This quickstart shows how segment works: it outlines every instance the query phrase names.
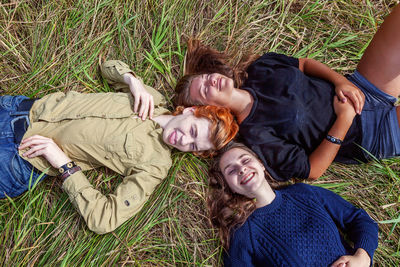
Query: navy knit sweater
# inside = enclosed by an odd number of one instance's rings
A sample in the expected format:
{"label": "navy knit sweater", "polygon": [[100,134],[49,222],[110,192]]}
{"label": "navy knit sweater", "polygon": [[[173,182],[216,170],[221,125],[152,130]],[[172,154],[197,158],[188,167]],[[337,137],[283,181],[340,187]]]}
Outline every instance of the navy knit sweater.
{"label": "navy knit sweater", "polygon": [[[276,191],[276,197],[271,204],[256,210],[249,217],[246,222],[235,231],[232,237],[228,254],[224,258],[224,266],[329,266],[342,255],[353,255],[356,249],[363,248],[370,256],[372,264],[373,255],[378,243],[378,226],[363,209],[358,209],[331,191],[310,185],[300,183],[288,187],[282,190]],[[338,226],[354,244],[353,250],[342,238],[338,230]]]}

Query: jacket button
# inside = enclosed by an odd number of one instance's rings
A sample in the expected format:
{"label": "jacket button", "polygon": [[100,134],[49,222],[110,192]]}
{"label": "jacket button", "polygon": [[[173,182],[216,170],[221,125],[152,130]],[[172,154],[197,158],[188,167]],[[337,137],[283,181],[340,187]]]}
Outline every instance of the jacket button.
{"label": "jacket button", "polygon": [[130,204],[128,200],[125,200],[124,203],[126,206],[129,206]]}

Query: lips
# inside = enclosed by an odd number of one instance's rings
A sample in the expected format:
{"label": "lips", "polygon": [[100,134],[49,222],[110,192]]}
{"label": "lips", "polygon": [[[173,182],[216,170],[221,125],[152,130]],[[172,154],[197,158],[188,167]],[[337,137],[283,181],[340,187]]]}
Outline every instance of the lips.
{"label": "lips", "polygon": [[171,145],[175,145],[176,143],[176,141],[177,133],[175,129],[173,132],[172,131],[168,138],[168,140]]}
{"label": "lips", "polygon": [[241,185],[245,185],[246,184],[254,178],[255,174],[255,172],[251,172],[244,176],[240,182]]}
{"label": "lips", "polygon": [[221,82],[222,78],[220,77],[218,80],[218,88],[220,92],[221,90]]}

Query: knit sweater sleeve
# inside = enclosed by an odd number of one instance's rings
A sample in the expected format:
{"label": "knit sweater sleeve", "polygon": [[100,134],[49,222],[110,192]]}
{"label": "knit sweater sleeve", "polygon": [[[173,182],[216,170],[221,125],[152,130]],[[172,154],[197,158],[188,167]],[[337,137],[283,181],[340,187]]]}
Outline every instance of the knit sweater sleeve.
{"label": "knit sweater sleeve", "polygon": [[234,267],[238,266],[249,267],[255,266],[253,262],[253,247],[250,234],[250,228],[248,222],[245,222],[242,226],[235,231],[231,238],[229,249],[224,255],[224,267]]}
{"label": "knit sweater sleeve", "polygon": [[345,232],[354,243],[354,249],[362,248],[368,253],[371,259],[371,265],[372,263],[373,256],[378,244],[378,227],[376,222],[362,209],[357,208],[338,195],[328,190],[317,187],[311,187],[317,197],[319,202],[323,204],[324,207],[338,226]]}

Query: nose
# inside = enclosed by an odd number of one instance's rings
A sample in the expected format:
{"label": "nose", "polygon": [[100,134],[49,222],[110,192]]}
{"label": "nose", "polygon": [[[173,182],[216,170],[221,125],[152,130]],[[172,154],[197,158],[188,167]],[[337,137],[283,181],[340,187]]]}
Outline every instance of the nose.
{"label": "nose", "polygon": [[241,166],[240,170],[239,171],[239,175],[243,175],[246,171],[247,170],[246,166]]}
{"label": "nose", "polygon": [[216,75],[212,74],[211,74],[207,76],[206,82],[207,86],[213,86],[215,87],[217,83]]}
{"label": "nose", "polygon": [[193,138],[189,135],[186,134],[182,135],[181,140],[181,142],[180,142],[182,146],[185,146],[193,142]]}
{"label": "nose", "polygon": [[211,75],[210,77],[210,81],[211,85],[215,87],[217,84],[217,80],[216,75]]}

